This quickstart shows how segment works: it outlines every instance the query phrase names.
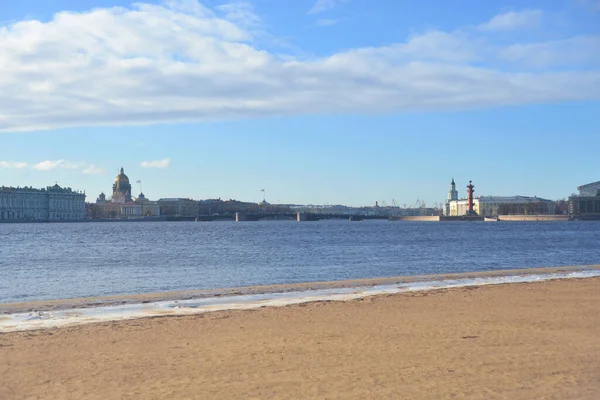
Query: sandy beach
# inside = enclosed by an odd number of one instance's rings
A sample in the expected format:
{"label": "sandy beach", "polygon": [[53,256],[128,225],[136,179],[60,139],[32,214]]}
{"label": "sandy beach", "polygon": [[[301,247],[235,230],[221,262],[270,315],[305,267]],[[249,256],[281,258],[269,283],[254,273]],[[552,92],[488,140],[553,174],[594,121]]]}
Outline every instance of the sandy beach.
{"label": "sandy beach", "polygon": [[64,328],[0,334],[0,399],[134,399],[190,398],[201,399],[242,398],[354,399],[377,398],[438,399],[451,398],[488,399],[600,399],[600,277],[488,286],[385,295],[344,302],[320,302],[277,308],[240,311],[227,311],[180,317],[165,317],[93,324]]}

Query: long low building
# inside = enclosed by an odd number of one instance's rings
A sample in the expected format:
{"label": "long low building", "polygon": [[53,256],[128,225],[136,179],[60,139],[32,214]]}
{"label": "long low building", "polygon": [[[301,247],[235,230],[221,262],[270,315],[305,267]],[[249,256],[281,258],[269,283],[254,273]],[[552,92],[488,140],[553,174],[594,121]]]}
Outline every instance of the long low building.
{"label": "long low building", "polygon": [[160,208],[161,215],[175,216],[180,217],[194,217],[198,216],[198,201],[186,198],[162,198],[157,201]]}
{"label": "long low building", "polygon": [[58,184],[40,189],[29,187],[18,188],[12,187],[0,187],[0,222],[33,221],[76,221],[85,219],[86,214],[85,199],[85,193],[72,190],[71,188],[62,188]]}
{"label": "long low building", "polygon": [[[481,196],[473,199],[473,209],[477,215],[484,216],[513,215],[552,214],[556,213],[556,203],[550,200],[537,197],[519,196]],[[449,216],[463,216],[468,214],[468,199],[460,199],[458,200],[452,200],[448,202]]]}

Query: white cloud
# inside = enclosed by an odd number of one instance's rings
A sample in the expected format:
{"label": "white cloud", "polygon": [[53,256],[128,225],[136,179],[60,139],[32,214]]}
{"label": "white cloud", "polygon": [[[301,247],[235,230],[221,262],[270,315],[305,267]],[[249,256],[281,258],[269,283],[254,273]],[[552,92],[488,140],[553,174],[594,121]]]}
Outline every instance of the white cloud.
{"label": "white cloud", "polygon": [[319,26],[330,26],[335,25],[340,21],[337,19],[320,19],[316,21],[316,24]]}
{"label": "white cloud", "polygon": [[522,10],[524,11],[517,12],[513,11],[495,16],[486,23],[479,25],[479,29],[488,31],[509,30],[520,28],[535,27],[539,24],[543,14],[541,10]]}
{"label": "white cloud", "polygon": [[[135,3],[131,8],[102,8],[80,13],[59,12],[48,22],[24,21],[1,27],[0,88],[0,131],[38,130],[76,126],[140,124],[322,113],[378,113],[417,110],[461,109],[600,98],[600,74],[596,36],[565,37],[556,41],[526,44],[518,42],[498,45],[493,41],[494,30],[483,33],[478,29],[460,28],[454,31],[432,31],[413,35],[403,41],[385,46],[350,49],[318,58],[276,54],[261,48],[252,24],[259,20],[247,5],[227,5],[213,11],[192,0],[171,0],[162,4]],[[525,26],[528,19],[508,18],[504,13],[488,22],[492,27]],[[581,47],[564,43],[588,43]],[[53,164],[42,164],[41,169]]]}
{"label": "white cloud", "polygon": [[171,161],[170,158],[164,158],[166,159],[151,161],[144,161],[140,163],[140,166],[144,168],[167,168],[170,164]]}
{"label": "white cloud", "polygon": [[83,174],[92,175],[97,175],[105,173],[105,170],[101,168],[97,167],[93,164],[90,164],[87,168],[83,169],[82,172]]}
{"label": "white cloud", "polygon": [[65,161],[61,164],[61,168],[66,169],[77,170],[83,168],[85,165],[85,163],[81,162],[77,162]]}
{"label": "white cloud", "polygon": [[76,170],[81,168],[86,164],[79,162],[74,162],[62,159],[57,160],[47,160],[39,162],[31,167],[40,171],[46,171],[53,170],[58,168],[63,169]]}
{"label": "white cloud", "polygon": [[23,162],[16,162],[4,161],[0,161],[0,168],[3,169],[22,169],[27,167],[29,163]]}
{"label": "white cloud", "polygon": [[53,161],[49,160],[42,161],[34,165],[33,168],[42,171],[46,171],[55,169],[59,167],[64,161],[65,160],[59,159],[61,160],[57,160]]}
{"label": "white cloud", "polygon": [[542,67],[546,65],[561,66],[567,66],[574,63],[581,64],[600,65],[600,35],[595,36],[586,36],[576,37],[558,41],[536,43],[518,44],[512,45],[505,48],[501,51],[501,56],[505,59],[512,62],[523,64],[533,67]]}
{"label": "white cloud", "polygon": [[[86,167],[86,163],[82,162],[74,162],[62,159],[57,160],[46,160],[38,162],[31,166],[31,168],[41,171],[48,171],[57,169],[76,170],[82,169],[81,173],[88,174],[100,174],[105,172],[102,168],[97,168],[93,163]],[[23,169],[29,167],[28,162],[20,162],[0,161],[0,169]]]}
{"label": "white cloud", "polygon": [[338,5],[348,0],[317,0],[310,10],[306,13],[309,14],[315,14],[324,12],[330,10],[334,8]]}
{"label": "white cloud", "polygon": [[237,2],[222,5],[217,7],[218,10],[225,13],[225,19],[226,19],[246,28],[253,28],[262,25],[261,19],[255,14],[253,6],[247,2]]}

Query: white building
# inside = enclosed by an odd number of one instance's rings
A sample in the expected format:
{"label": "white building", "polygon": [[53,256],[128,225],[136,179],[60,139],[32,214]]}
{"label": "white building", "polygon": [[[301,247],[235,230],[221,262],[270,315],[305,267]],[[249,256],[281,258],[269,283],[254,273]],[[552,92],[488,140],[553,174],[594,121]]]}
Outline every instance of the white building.
{"label": "white building", "polygon": [[62,188],[57,184],[43,189],[37,189],[30,187],[19,188],[9,187],[0,187],[0,221],[75,221],[85,219],[86,212],[85,201],[85,193],[74,191],[70,188]]}
{"label": "white building", "polygon": [[584,185],[577,187],[577,188],[579,192],[579,196],[599,196],[600,194],[600,181],[596,181],[598,182],[595,182]]}
{"label": "white building", "polygon": [[[556,203],[553,201],[537,197],[520,196],[482,196],[473,198],[473,209],[477,215],[484,216],[495,216],[509,214],[525,215],[538,214],[554,214],[556,211]],[[450,191],[448,193],[448,200],[445,206],[445,216],[465,216],[468,212],[468,199],[459,199],[454,179],[452,179]]]}
{"label": "white building", "polygon": [[578,218],[583,217],[592,217],[596,219],[600,217],[600,181],[598,181],[583,185],[578,187],[579,195],[576,195],[569,197],[568,208],[569,206],[569,214],[574,217]]}
{"label": "white building", "polygon": [[[520,196],[483,196],[477,197],[473,200],[473,209],[479,216],[495,216],[509,214],[525,215],[540,214],[554,214],[556,210],[555,202],[549,200],[536,197]],[[467,215],[468,207],[468,199],[462,199],[460,200],[450,201],[448,205],[449,211],[448,216],[462,216]]]}
{"label": "white building", "polygon": [[452,178],[451,185],[450,189],[448,193],[447,201],[444,208],[444,215],[448,216],[451,215],[450,212],[450,203],[454,201],[458,201],[458,192],[456,189],[456,185],[454,179],[455,178]]}

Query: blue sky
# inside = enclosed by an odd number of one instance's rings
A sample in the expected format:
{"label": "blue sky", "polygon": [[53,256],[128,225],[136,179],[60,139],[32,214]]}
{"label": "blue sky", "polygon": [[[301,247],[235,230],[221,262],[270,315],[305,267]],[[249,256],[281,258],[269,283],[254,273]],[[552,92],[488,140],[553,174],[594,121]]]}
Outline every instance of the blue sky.
{"label": "blue sky", "polygon": [[113,0],[0,0],[0,185],[41,187],[57,183],[86,191],[90,202],[102,191],[109,194],[114,176],[122,164],[133,183],[140,179],[147,197],[233,198],[259,202],[262,188],[271,202],[367,205],[394,199],[400,204],[414,204],[417,198],[431,204],[444,201],[451,177],[455,178],[463,195],[468,180],[473,180],[478,195],[535,195],[555,199],[567,197],[581,184],[600,179],[600,0],[495,1],[309,0],[259,0],[240,2],[181,0],[128,2]]}

